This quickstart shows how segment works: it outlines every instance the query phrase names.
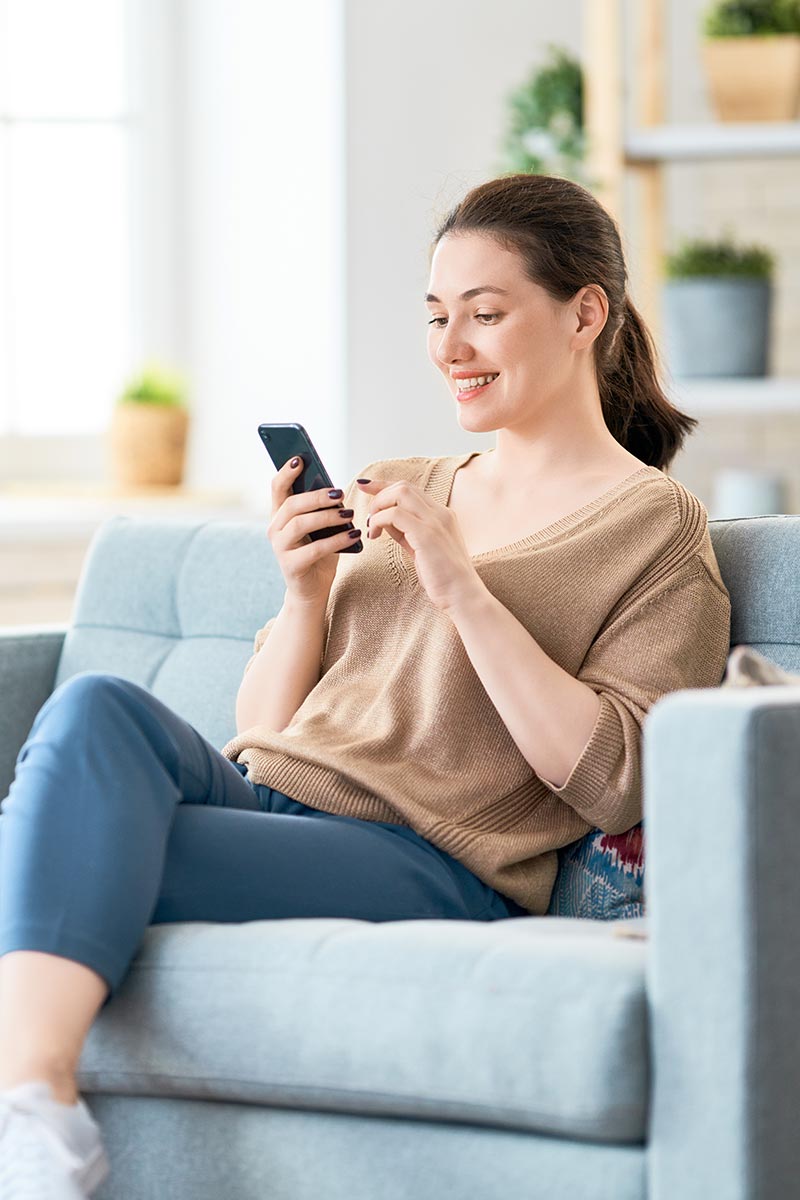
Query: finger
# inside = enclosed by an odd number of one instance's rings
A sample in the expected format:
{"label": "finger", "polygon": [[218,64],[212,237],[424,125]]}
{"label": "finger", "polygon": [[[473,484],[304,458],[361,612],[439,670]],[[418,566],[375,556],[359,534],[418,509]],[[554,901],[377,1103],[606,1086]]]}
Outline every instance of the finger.
{"label": "finger", "polygon": [[293,484],[304,468],[302,456],[296,456],[286,461],[272,479],[271,486],[273,509],[273,515],[284,501],[292,492]]}
{"label": "finger", "polygon": [[369,540],[375,540],[384,531],[396,541],[399,545],[413,556],[414,552],[405,535],[406,530],[416,523],[417,519],[411,513],[396,506],[392,508],[383,510],[372,519],[367,531],[366,535]]}
{"label": "finger", "polygon": [[430,504],[418,486],[406,480],[389,481],[375,480],[370,482],[370,486],[367,490],[371,490],[374,484],[374,497],[368,506],[367,515],[371,518],[381,511],[395,506],[399,506],[422,517]]}
{"label": "finger", "polygon": [[319,489],[294,493],[292,489],[303,469],[303,462],[301,457],[296,468],[291,467],[291,459],[273,479],[273,521],[277,516],[284,526],[290,519],[299,514],[315,512],[321,509],[345,507],[342,502],[343,493],[342,489],[324,487]]}

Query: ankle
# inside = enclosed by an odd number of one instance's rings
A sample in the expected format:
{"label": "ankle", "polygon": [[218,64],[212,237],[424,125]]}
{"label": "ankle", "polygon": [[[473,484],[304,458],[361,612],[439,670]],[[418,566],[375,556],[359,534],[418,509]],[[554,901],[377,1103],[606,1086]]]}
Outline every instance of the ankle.
{"label": "ankle", "polygon": [[74,1105],[79,1099],[76,1081],[72,1073],[54,1069],[49,1066],[34,1063],[14,1065],[0,1066],[0,1092],[28,1082],[45,1082],[49,1085],[52,1097],[59,1102],[66,1105]]}

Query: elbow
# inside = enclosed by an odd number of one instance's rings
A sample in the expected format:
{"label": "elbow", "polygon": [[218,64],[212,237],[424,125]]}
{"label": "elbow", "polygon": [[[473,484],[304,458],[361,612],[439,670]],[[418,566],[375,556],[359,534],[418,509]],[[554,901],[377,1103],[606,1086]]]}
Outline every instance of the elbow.
{"label": "elbow", "polygon": [[624,834],[643,820],[643,800],[640,786],[628,794],[613,796],[611,802],[595,820],[596,827],[606,834],[613,835]]}

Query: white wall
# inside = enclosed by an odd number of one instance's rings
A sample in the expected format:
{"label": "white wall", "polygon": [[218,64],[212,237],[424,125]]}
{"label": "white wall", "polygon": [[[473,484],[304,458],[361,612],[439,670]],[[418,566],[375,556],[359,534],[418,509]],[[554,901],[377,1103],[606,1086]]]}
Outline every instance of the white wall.
{"label": "white wall", "polygon": [[428,248],[436,223],[472,186],[500,172],[500,147],[507,122],[506,95],[548,57],[547,44],[552,41],[581,56],[581,0],[566,0],[557,6],[529,0],[439,0],[434,4],[417,0],[346,0],[347,111],[347,471],[351,477],[373,458],[461,453],[494,445],[494,434],[473,436],[459,429],[454,403],[427,355],[424,295],[428,278]]}
{"label": "white wall", "polygon": [[305,426],[330,469],[340,474],[346,433],[340,420],[343,404],[343,227],[342,14],[337,0],[306,0],[289,6],[250,0],[179,0],[181,17],[184,196],[185,227],[182,247],[185,343],[195,413],[186,480],[194,487],[239,489],[253,507],[268,512],[273,467],[256,432],[261,421],[298,421]]}

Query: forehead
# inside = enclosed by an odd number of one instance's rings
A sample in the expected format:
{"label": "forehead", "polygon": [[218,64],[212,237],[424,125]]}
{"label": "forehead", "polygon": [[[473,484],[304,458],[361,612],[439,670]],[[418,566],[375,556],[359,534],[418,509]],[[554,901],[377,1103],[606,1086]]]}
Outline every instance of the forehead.
{"label": "forehead", "polygon": [[[444,235],[437,245],[431,260],[431,278],[452,279],[455,284],[462,282],[466,275],[472,276],[471,283],[480,282],[491,283],[505,286],[523,278],[522,264],[518,255],[502,246],[495,239],[480,234]],[[475,271],[483,272],[479,281],[475,275]],[[469,282],[463,286],[470,286]]]}

